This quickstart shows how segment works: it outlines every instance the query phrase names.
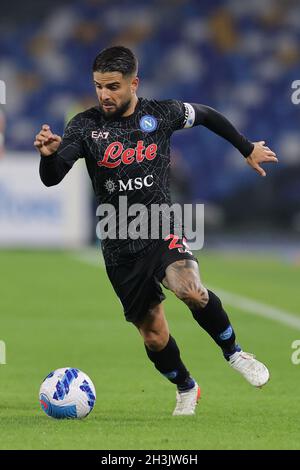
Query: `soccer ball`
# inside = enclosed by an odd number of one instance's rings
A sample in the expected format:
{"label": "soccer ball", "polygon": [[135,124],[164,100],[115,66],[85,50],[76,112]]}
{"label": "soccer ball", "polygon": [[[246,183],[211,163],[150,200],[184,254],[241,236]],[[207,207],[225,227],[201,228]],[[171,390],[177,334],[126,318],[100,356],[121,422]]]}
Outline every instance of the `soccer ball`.
{"label": "soccer ball", "polygon": [[42,409],[48,416],[57,419],[85,418],[91,412],[94,406],[96,398],[95,388],[90,378],[83,372],[75,368],[66,367],[58,369],[50,373],[44,380],[41,385],[39,393],[39,398]]}

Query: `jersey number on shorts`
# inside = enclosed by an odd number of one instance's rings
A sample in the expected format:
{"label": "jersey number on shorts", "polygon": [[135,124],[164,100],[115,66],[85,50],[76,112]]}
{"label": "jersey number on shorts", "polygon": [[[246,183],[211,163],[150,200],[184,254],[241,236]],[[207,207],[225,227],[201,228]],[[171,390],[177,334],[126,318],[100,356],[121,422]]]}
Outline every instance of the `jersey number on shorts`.
{"label": "jersey number on shorts", "polygon": [[164,240],[166,241],[171,240],[168,248],[171,250],[177,248],[180,253],[188,253],[192,255],[192,253],[190,250],[185,238],[183,236],[182,241],[182,243],[178,243],[180,237],[174,234],[169,234]]}

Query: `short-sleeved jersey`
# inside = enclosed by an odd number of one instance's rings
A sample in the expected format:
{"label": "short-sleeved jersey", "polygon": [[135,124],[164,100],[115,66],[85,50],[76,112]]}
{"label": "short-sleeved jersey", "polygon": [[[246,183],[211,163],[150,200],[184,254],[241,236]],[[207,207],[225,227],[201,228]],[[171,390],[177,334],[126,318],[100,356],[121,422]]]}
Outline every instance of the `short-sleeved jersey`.
{"label": "short-sleeved jersey", "polygon": [[[107,120],[99,107],[95,107],[79,114],[72,119],[66,128],[58,154],[70,168],[78,158],[84,157],[97,200],[97,204],[110,204],[115,207],[117,224],[116,229],[116,239],[107,238],[102,241],[103,253],[107,265],[115,265],[139,258],[149,251],[157,241],[157,238],[142,238],[132,239],[126,232],[128,222],[120,212],[120,196],[127,196],[127,208],[138,203],[150,209],[151,204],[171,204],[169,188],[170,166],[170,137],[174,131],[187,127],[192,127],[195,117],[194,108],[189,104],[174,100],[158,101],[139,98],[134,113],[127,117],[121,117],[115,120]],[[148,211],[148,224],[150,237],[150,211]],[[121,226],[123,235],[119,236]],[[175,221],[171,220],[171,227]]]}

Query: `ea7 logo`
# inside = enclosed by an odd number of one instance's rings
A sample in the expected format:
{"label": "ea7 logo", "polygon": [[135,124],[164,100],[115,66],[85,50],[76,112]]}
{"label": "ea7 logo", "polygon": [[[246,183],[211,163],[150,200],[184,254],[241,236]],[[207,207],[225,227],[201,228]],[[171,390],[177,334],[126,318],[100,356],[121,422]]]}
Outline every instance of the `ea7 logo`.
{"label": "ea7 logo", "polygon": [[294,365],[299,365],[300,363],[300,340],[296,340],[294,341],[293,342],[291,346],[293,350],[294,349],[296,350],[292,353],[291,360]]}
{"label": "ea7 logo", "polygon": [[105,131],[92,131],[91,135],[93,139],[97,139],[95,140],[102,139],[107,139],[109,135],[109,132]]}

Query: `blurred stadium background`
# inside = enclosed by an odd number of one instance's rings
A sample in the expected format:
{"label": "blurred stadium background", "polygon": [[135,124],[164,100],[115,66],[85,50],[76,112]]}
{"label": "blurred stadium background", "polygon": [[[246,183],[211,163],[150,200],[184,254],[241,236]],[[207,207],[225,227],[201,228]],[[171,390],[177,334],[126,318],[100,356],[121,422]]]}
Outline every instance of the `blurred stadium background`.
{"label": "blurred stadium background", "polygon": [[[300,225],[300,162],[299,107],[291,102],[291,83],[300,76],[299,53],[300,25],[300,7],[298,1],[255,0],[247,4],[238,0],[193,1],[181,0],[143,1],[118,1],[90,0],[38,2],[30,0],[28,4],[14,8],[7,3],[1,7],[0,77],[7,84],[7,104],[2,107],[1,127],[5,126],[4,149],[8,155],[17,151],[24,161],[26,152],[32,152],[32,140],[43,122],[48,122],[57,133],[62,133],[66,121],[76,112],[95,104],[95,98],[91,75],[91,66],[93,59],[99,50],[112,44],[123,44],[134,49],[139,58],[141,83],[139,95],[161,99],[174,98],[207,104],[225,113],[250,140],[263,140],[278,153],[281,167],[268,167],[268,180],[262,180],[248,168],[243,159],[230,145],[207,130],[198,128],[176,134],[173,141],[174,191],[178,199],[206,203],[206,229],[212,228],[215,236],[218,231],[238,229],[253,230],[251,237],[259,232],[266,235],[266,230],[279,231],[299,239]],[[1,212],[5,211],[5,198],[1,197]]]}
{"label": "blurred stadium background", "polygon": [[[300,78],[300,3],[296,0],[253,0],[247,3],[236,0],[121,0],[29,1],[16,5],[8,2],[1,5],[0,78],[6,85],[6,103],[0,105],[0,223],[1,317],[0,338],[7,343],[7,366],[1,370],[15,404],[13,410],[5,392],[0,390],[2,418],[8,429],[1,448],[95,447],[108,448],[210,448],[300,448],[294,420],[297,367],[290,363],[291,342],[299,337],[300,195],[300,106],[292,103],[292,82]],[[205,282],[262,303],[260,307],[246,306],[229,296],[225,299],[247,346],[262,354],[272,365],[273,380],[265,397],[253,398],[250,390],[232,377],[218,361],[205,372],[206,358],[217,354],[206,337],[201,337],[204,382],[208,403],[199,419],[198,432],[185,422],[190,441],[178,438],[183,428],[173,422],[171,431],[164,402],[171,408],[170,390],[145,362],[140,341],[123,320],[121,311],[103,271],[94,271],[99,258],[85,249],[96,246],[93,198],[83,163],[78,163],[59,187],[44,188],[38,177],[39,157],[33,149],[34,137],[43,123],[48,123],[59,135],[72,114],[97,104],[90,72],[92,61],[101,49],[118,43],[132,48],[140,59],[140,95],[160,99],[174,98],[207,104],[222,112],[252,141],[264,140],[277,154],[280,164],[266,167],[267,179],[262,179],[247,166],[242,156],[225,141],[201,127],[174,134],[172,149],[173,192],[175,201],[205,203],[205,249],[200,255]],[[90,419],[93,432],[99,431],[97,417],[101,418],[101,443],[95,433],[82,441],[81,427],[72,430],[64,425],[66,440],[54,438],[54,426],[37,418],[32,425],[31,415],[36,414],[36,389],[43,376],[55,367],[63,367],[62,362],[74,363],[94,378],[102,406]],[[182,320],[181,305],[170,299],[172,330],[178,332],[180,341],[197,349],[198,340],[191,319],[188,325]],[[131,365],[142,371],[139,378],[131,369],[128,381],[127,357],[111,356],[111,342],[121,339],[120,354],[127,347]],[[223,413],[229,413],[230,407],[236,410],[231,419],[240,437],[231,442]],[[112,395],[108,385],[112,379],[106,368],[107,363],[111,371],[119,370],[114,383],[124,396]],[[158,416],[150,398],[157,383],[162,389]],[[72,258],[63,251],[40,251],[36,248],[80,249]],[[143,399],[136,397],[137,379],[147,383]],[[150,410],[145,422],[131,414],[137,409],[143,415],[145,402]],[[192,350],[185,353],[194,368],[199,363]],[[257,309],[268,319],[243,315]],[[290,325],[277,319],[293,314]],[[282,310],[277,312],[264,310],[266,304]],[[277,393],[283,381],[286,386],[280,398]],[[239,416],[253,417],[245,424]],[[80,354],[78,349],[89,351],[89,357]],[[80,348],[72,341],[80,336]],[[127,440],[121,434],[126,424]],[[211,431],[207,436],[201,422]],[[161,437],[162,429],[169,438]]]}

